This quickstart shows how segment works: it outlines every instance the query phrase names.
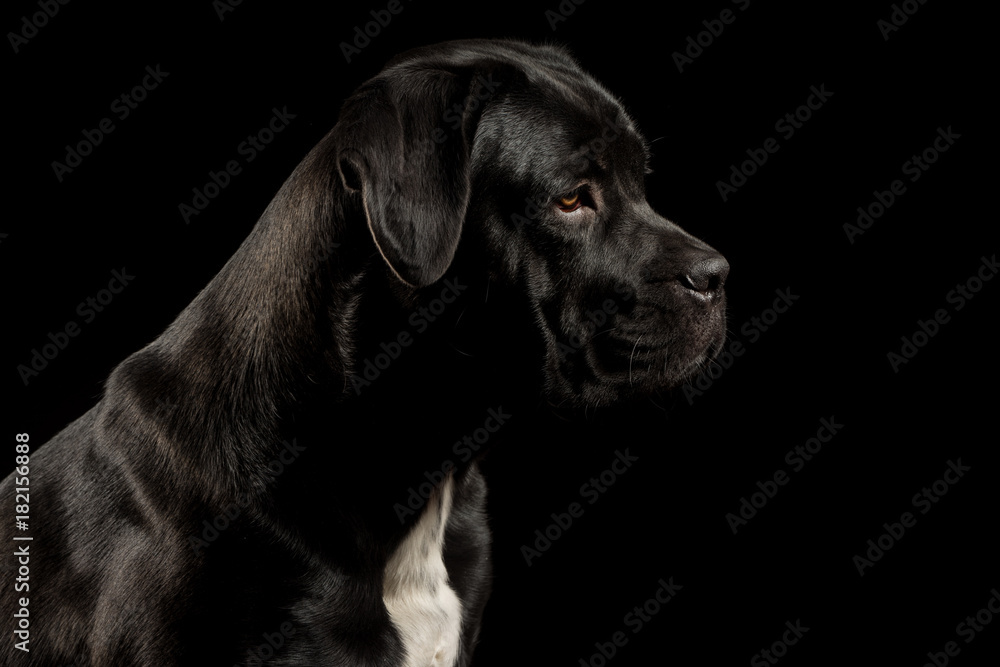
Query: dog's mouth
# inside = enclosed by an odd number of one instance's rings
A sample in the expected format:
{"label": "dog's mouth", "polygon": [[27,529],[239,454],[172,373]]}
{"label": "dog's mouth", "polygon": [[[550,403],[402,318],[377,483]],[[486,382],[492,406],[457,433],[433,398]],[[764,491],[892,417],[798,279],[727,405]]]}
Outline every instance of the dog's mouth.
{"label": "dog's mouth", "polygon": [[588,320],[574,330],[557,335],[549,350],[546,383],[554,401],[590,405],[604,405],[646,396],[678,387],[702,371],[722,350],[725,339],[725,310],[723,300],[719,299],[708,308],[661,314],[654,319],[623,315],[610,318],[600,328]]}

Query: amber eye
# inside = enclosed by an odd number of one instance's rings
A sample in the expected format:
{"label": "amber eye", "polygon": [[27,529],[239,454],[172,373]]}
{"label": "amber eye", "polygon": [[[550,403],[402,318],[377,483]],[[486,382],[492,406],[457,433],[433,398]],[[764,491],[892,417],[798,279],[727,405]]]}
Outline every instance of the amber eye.
{"label": "amber eye", "polygon": [[581,205],[581,200],[579,192],[575,191],[559,198],[558,203],[560,210],[564,212],[570,212],[578,209]]}

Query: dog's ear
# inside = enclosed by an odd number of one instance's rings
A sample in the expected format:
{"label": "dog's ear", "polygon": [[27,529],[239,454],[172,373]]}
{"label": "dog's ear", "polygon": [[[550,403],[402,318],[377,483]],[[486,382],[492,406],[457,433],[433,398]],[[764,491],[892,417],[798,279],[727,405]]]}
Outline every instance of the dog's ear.
{"label": "dog's ear", "polygon": [[397,66],[368,82],[345,103],[337,127],[337,162],[343,184],[349,189],[360,190],[368,225],[380,252],[395,274],[410,286],[424,287],[438,280],[449,267],[458,244],[470,194],[470,167],[471,143],[481,111],[492,90],[473,72]]}

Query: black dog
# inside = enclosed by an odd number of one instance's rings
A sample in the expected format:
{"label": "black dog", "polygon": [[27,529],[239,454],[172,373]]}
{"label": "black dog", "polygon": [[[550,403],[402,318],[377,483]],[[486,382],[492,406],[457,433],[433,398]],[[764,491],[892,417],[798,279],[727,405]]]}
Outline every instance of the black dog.
{"label": "black dog", "polygon": [[[720,350],[725,328],[723,284],[729,268],[722,256],[653,211],[644,198],[648,148],[620,104],[559,48],[469,40],[415,50],[396,59],[346,101],[336,126],[292,173],[234,257],[161,336],[113,370],[99,404],[29,456],[34,541],[21,543],[32,574],[24,587],[3,586],[3,610],[30,608],[30,665],[167,665],[216,664],[442,666],[469,665],[490,585],[490,539],[484,514],[485,487],[474,457],[481,438],[459,449],[449,425],[456,406],[479,406],[484,433],[497,430],[512,413],[494,400],[504,386],[566,406],[608,405],[679,384]],[[13,507],[21,470],[2,482],[0,503]],[[0,649],[4,664],[28,664],[9,640]],[[407,498],[406,491],[427,479],[436,482],[424,498]],[[17,564],[3,558],[4,581],[14,580]],[[3,521],[2,541],[11,543],[11,521]]]}

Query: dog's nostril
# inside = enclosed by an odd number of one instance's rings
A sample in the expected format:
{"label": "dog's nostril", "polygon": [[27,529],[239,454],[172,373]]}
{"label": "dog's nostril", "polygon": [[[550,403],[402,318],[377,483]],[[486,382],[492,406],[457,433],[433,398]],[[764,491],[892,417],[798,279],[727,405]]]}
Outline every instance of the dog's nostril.
{"label": "dog's nostril", "polygon": [[689,289],[703,293],[719,291],[723,286],[730,268],[728,262],[722,255],[714,254],[692,264],[681,278],[681,283]]}

